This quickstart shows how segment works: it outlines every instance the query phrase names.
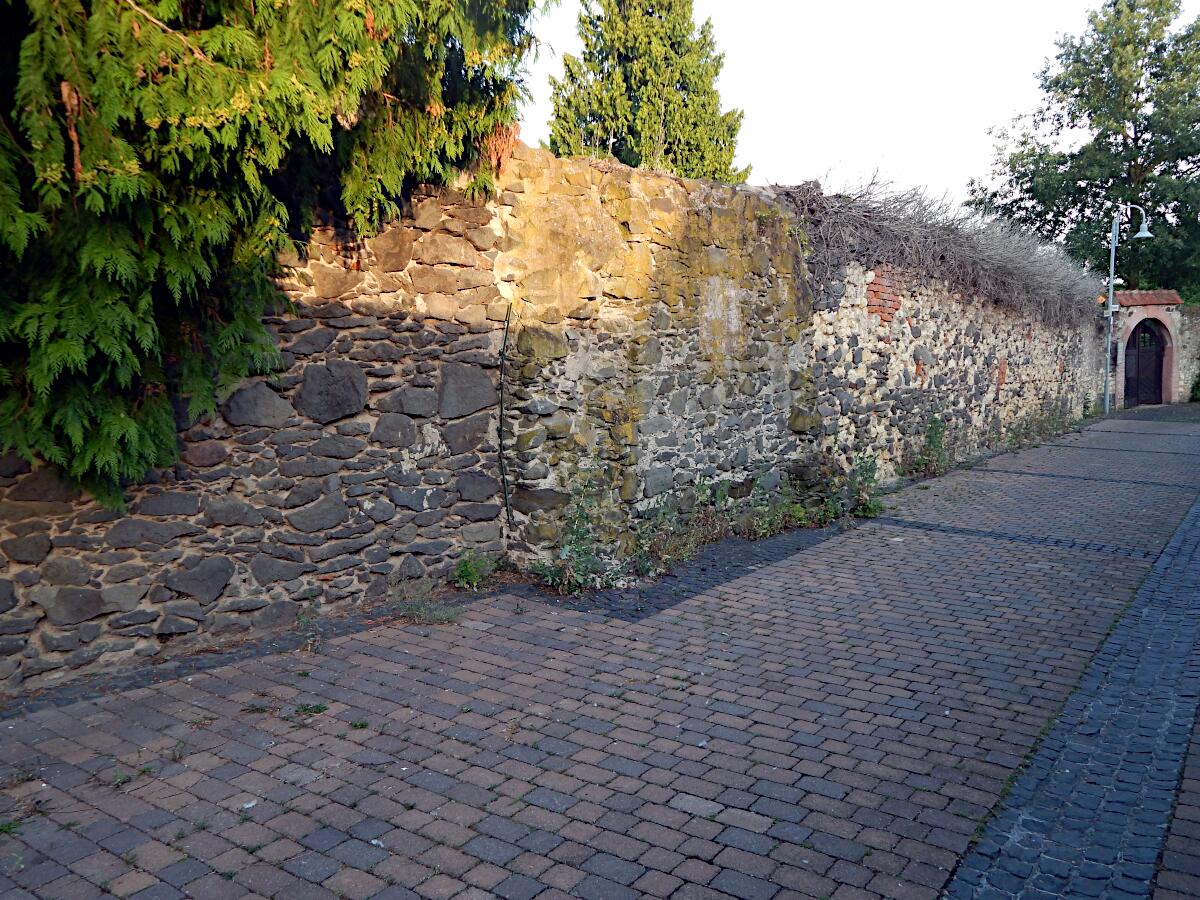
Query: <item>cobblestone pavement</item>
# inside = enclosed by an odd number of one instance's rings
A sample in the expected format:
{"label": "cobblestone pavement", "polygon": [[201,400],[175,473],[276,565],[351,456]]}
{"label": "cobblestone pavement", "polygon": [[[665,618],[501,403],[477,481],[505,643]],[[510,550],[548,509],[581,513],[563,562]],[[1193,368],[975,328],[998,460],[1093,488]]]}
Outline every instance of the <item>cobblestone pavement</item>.
{"label": "cobblestone pavement", "polygon": [[[1079,681],[1088,690],[1091,659],[1130,622],[1109,633],[1200,494],[1200,425],[1142,418],[1106,421],[1079,434],[890,495],[885,521],[715,569],[709,556],[649,591],[572,605],[506,595],[471,605],[459,624],[431,629],[384,623],[329,637],[314,649],[238,657],[164,682],[104,691],[87,700],[69,691],[0,722],[0,824],[1,874],[4,897],[485,897],[936,897],[947,887],[974,835]],[[1194,810],[1185,789],[1174,813],[1182,841]],[[1155,808],[1160,833],[1171,812]]]}
{"label": "cobblestone pavement", "polygon": [[1194,727],[1169,830],[1163,851],[1153,893],[1154,900],[1183,900],[1200,896],[1200,718]]}

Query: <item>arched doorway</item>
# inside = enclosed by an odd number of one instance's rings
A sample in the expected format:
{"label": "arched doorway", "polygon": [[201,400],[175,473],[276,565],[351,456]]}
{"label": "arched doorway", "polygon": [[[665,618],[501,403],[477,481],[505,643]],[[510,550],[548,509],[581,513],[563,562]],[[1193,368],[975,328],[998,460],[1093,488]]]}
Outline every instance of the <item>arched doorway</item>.
{"label": "arched doorway", "polygon": [[1128,340],[1125,351],[1124,406],[1131,407],[1143,404],[1161,404],[1163,400],[1163,366],[1166,347],[1166,339],[1161,325],[1152,319],[1144,319],[1135,327]]}

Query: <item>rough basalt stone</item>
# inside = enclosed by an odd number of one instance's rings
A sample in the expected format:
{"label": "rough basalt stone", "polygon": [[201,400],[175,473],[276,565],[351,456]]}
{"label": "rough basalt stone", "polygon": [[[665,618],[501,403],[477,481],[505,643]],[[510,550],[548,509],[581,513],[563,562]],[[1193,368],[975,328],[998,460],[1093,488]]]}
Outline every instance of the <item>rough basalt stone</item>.
{"label": "rough basalt stone", "polygon": [[208,521],[212,524],[224,526],[255,526],[263,523],[262,513],[249,503],[228,497],[219,497],[209,500],[205,511]]}
{"label": "rough basalt stone", "polygon": [[49,535],[43,532],[39,532],[0,541],[0,549],[11,561],[35,565],[42,562],[48,555],[51,549],[51,540]]}
{"label": "rough basalt stone", "polygon": [[362,411],[366,406],[368,395],[367,377],[362,368],[355,363],[344,360],[332,360],[323,364],[311,364],[305,367],[302,383],[296,396],[295,403],[298,410],[318,422],[326,424]]}
{"label": "rough basalt stone", "polygon": [[222,415],[230,425],[240,426],[280,427],[296,413],[292,405],[273,391],[265,382],[257,381],[238,389],[228,399],[222,408]]}
{"label": "rough basalt stone", "polygon": [[182,536],[200,533],[199,527],[182,522],[160,522],[142,519],[127,518],[121,520],[108,530],[104,540],[111,546],[117,548],[128,548],[146,544],[162,545]]}
{"label": "rough basalt stone", "polygon": [[0,578],[0,614],[5,613],[12,609],[16,606],[16,599],[14,587],[12,581],[4,578]]}
{"label": "rough basalt stone", "polygon": [[366,443],[358,439],[341,435],[327,435],[316,442],[308,448],[308,452],[316,456],[329,457],[339,459],[350,459],[357,455],[366,448]]}
{"label": "rough basalt stone", "polygon": [[32,631],[44,615],[42,609],[18,615],[10,615],[0,620],[0,635],[24,634]]}
{"label": "rough basalt stone", "polygon": [[454,507],[453,512],[470,521],[484,521],[496,518],[500,512],[500,505],[492,503],[460,503]]}
{"label": "rough basalt stone", "polygon": [[293,509],[310,503],[322,495],[323,488],[319,480],[310,480],[299,483],[285,496],[282,502],[283,507],[287,509]]}
{"label": "rough basalt stone", "polygon": [[416,442],[417,434],[416,427],[411,418],[401,413],[388,412],[380,415],[370,436],[371,440],[389,447],[404,448],[411,446]]}
{"label": "rough basalt stone", "polygon": [[395,516],[396,506],[387,499],[379,498],[368,498],[360,502],[360,508],[371,520],[377,523],[384,523],[389,521]]}
{"label": "rough basalt stone", "polygon": [[287,347],[289,351],[297,355],[308,355],[325,351],[339,332],[335,329],[321,327],[303,333]]}
{"label": "rough basalt stone", "polygon": [[325,495],[313,504],[284,515],[287,522],[299,532],[311,533],[330,529],[344,521],[348,515],[348,508],[340,496]]}
{"label": "rough basalt stone", "polygon": [[160,614],[158,610],[144,609],[136,609],[127,613],[115,616],[107,624],[116,629],[147,624],[156,620]]}
{"label": "rough basalt stone", "polygon": [[10,452],[8,453],[0,454],[0,478],[9,478],[24,474],[29,472],[31,468],[28,462],[15,454]]}
{"label": "rough basalt stone", "polygon": [[42,586],[30,591],[30,599],[45,610],[47,620],[56,625],[71,625],[95,618],[107,611],[106,606],[100,591],[92,588],[72,587],[57,588],[46,586]]}
{"label": "rough basalt stone", "polygon": [[373,534],[362,537],[337,541],[331,541],[311,549],[309,555],[313,562],[323,562],[343,554],[356,553],[375,543],[377,539]]}
{"label": "rough basalt stone", "polygon": [[251,574],[260,585],[264,586],[281,581],[289,581],[315,570],[315,566],[308,563],[287,561],[263,554],[254,557],[250,564]]}
{"label": "rough basalt stone", "polygon": [[176,616],[202,622],[206,615],[202,607],[194,600],[178,600],[166,603],[163,608],[164,614],[168,616]]}
{"label": "rough basalt stone", "polygon": [[106,611],[128,611],[136,609],[139,604],[149,591],[150,585],[132,584],[122,584],[103,587],[101,591]]}
{"label": "rough basalt stone", "polygon": [[63,556],[54,556],[46,560],[41,567],[42,580],[49,584],[59,586],[79,586],[86,585],[90,580],[92,573],[91,567],[78,558]]}
{"label": "rough basalt stone", "polygon": [[391,391],[374,401],[374,407],[381,412],[401,413],[416,417],[431,417],[437,412],[438,400],[436,391],[431,388],[405,387]]}
{"label": "rough basalt stone", "polygon": [[440,489],[424,488],[392,488],[388,491],[392,501],[397,505],[406,509],[417,511],[436,509],[440,507],[446,498],[446,492]]}
{"label": "rough basalt stone", "polygon": [[198,630],[198,623],[190,619],[178,616],[169,615],[163,617],[154,629],[154,633],[163,636],[169,636],[190,633]]}
{"label": "rough basalt stone", "polygon": [[192,444],[181,454],[181,458],[184,463],[195,468],[210,468],[219,464],[229,457],[229,449],[223,442],[215,440],[209,440]]}
{"label": "rough basalt stone", "polygon": [[255,613],[252,618],[255,628],[270,629],[279,628],[291,625],[296,621],[299,611],[299,604],[289,600],[280,600],[272,603]]}
{"label": "rough basalt stone", "polygon": [[482,414],[448,424],[442,428],[442,437],[451,453],[456,455],[466,453],[478,447],[486,437],[492,418],[490,414]]}
{"label": "rough basalt stone", "polygon": [[348,269],[342,266],[333,266],[318,262],[313,262],[310,267],[315,295],[320,299],[335,299],[352,290],[364,280],[363,272]]}
{"label": "rough basalt stone", "polygon": [[438,412],[445,418],[458,418],[497,404],[498,393],[490,375],[482,368],[461,363],[445,363],[441,368],[438,390]]}
{"label": "rough basalt stone", "polygon": [[168,492],[149,496],[143,498],[136,507],[136,511],[139,515],[154,516],[192,516],[198,514],[200,506],[200,494],[195,492]]}
{"label": "rough basalt stone", "polygon": [[22,478],[7,492],[6,499],[13,501],[58,502],[69,502],[79,499],[81,495],[78,487],[61,477],[55,468],[43,466]]}
{"label": "rough basalt stone", "polygon": [[166,585],[176,592],[195,598],[205,605],[212,603],[222,594],[232,577],[235,570],[234,563],[228,557],[216,556],[202,560],[190,568],[175,571],[166,577]]}
{"label": "rough basalt stone", "polygon": [[402,272],[408,265],[412,258],[414,235],[411,229],[400,227],[391,227],[367,241],[368,246],[375,255],[377,265],[385,272]]}
{"label": "rough basalt stone", "polygon": [[281,461],[279,467],[280,474],[290,477],[322,477],[338,472],[342,466],[340,461],[329,458],[305,456],[295,459]]}
{"label": "rough basalt stone", "polygon": [[235,613],[255,611],[264,607],[269,603],[266,599],[259,597],[240,597],[224,601],[216,607],[216,613]]}
{"label": "rough basalt stone", "polygon": [[661,494],[669,490],[673,485],[673,473],[670,469],[662,468],[648,470],[644,477],[644,495],[648,498]]}
{"label": "rough basalt stone", "polygon": [[148,570],[147,566],[137,563],[129,562],[115,565],[105,571],[105,579],[110,583],[116,583],[125,582],[142,576],[146,574]]}
{"label": "rough basalt stone", "polygon": [[467,473],[457,477],[454,484],[461,498],[468,501],[484,501],[493,497],[500,489],[499,481],[489,476],[478,473]]}

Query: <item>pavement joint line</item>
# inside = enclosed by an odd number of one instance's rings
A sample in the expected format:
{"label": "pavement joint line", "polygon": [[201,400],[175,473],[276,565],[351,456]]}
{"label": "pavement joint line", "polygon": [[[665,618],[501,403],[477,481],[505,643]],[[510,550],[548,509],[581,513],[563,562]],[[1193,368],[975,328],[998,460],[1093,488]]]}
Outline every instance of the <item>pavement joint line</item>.
{"label": "pavement joint line", "polygon": [[1043,896],[1150,897],[1200,700],[1200,662],[1195,653],[1200,636],[1200,501],[1198,497],[1140,586],[1133,600],[1090,663],[1047,737],[1027,760],[1021,776],[971,852],[961,862],[943,895],[954,900]]}
{"label": "pavement joint line", "polygon": [[1139,455],[1150,454],[1195,457],[1200,457],[1200,453],[1194,453],[1182,451],[1162,451],[1137,448],[1103,447],[1080,444],[1062,443],[1053,443],[1053,447],[1062,449],[1127,453]]}
{"label": "pavement joint line", "polygon": [[1064,549],[1074,549],[1127,557],[1132,559],[1153,560],[1157,554],[1153,551],[1121,547],[1095,542],[1085,542],[1059,538],[1029,536],[963,526],[946,525],[884,516],[880,516],[873,521],[880,524],[944,534],[951,534],[1008,541],[1039,546],[1047,546]]}
{"label": "pavement joint line", "polygon": [[1192,485],[1146,480],[1106,478],[1105,477],[1045,472],[1027,471],[980,467],[978,471],[986,473],[995,473],[1045,478],[1059,480],[1071,480],[1106,483],[1117,485],[1159,487],[1189,492],[1195,492],[1200,485]]}

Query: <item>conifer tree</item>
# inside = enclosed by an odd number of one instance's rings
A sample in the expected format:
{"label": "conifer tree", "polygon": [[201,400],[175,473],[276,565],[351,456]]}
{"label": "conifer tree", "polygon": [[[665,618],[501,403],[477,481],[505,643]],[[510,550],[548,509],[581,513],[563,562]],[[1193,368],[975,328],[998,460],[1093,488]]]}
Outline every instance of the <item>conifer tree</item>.
{"label": "conifer tree", "polygon": [[531,41],[526,26],[533,0],[346,0],[314,2],[263,2],[259,0],[7,0],[0,44],[0,405],[0,448],[53,464],[107,501],[119,504],[121,485],[177,458],[175,407],[185,400],[193,417],[213,410],[221,395],[248,373],[268,371],[277,357],[261,317],[281,300],[273,285],[277,255],[307,224],[306,211],[320,187],[352,226],[366,233],[397,213],[406,184],[447,179],[475,161],[485,140],[513,122],[519,63]]}
{"label": "conifer tree", "polygon": [[735,169],[733,159],[743,114],[738,110],[721,111],[720,96],[714,84],[723,66],[723,55],[716,52],[711,21],[695,28],[692,0],[584,0],[578,28],[584,45],[582,57],[565,56],[563,79],[552,79],[554,115],[549,148],[558,155],[610,155],[629,165],[670,171],[685,177],[706,178],[735,183],[745,181],[750,169]]}

